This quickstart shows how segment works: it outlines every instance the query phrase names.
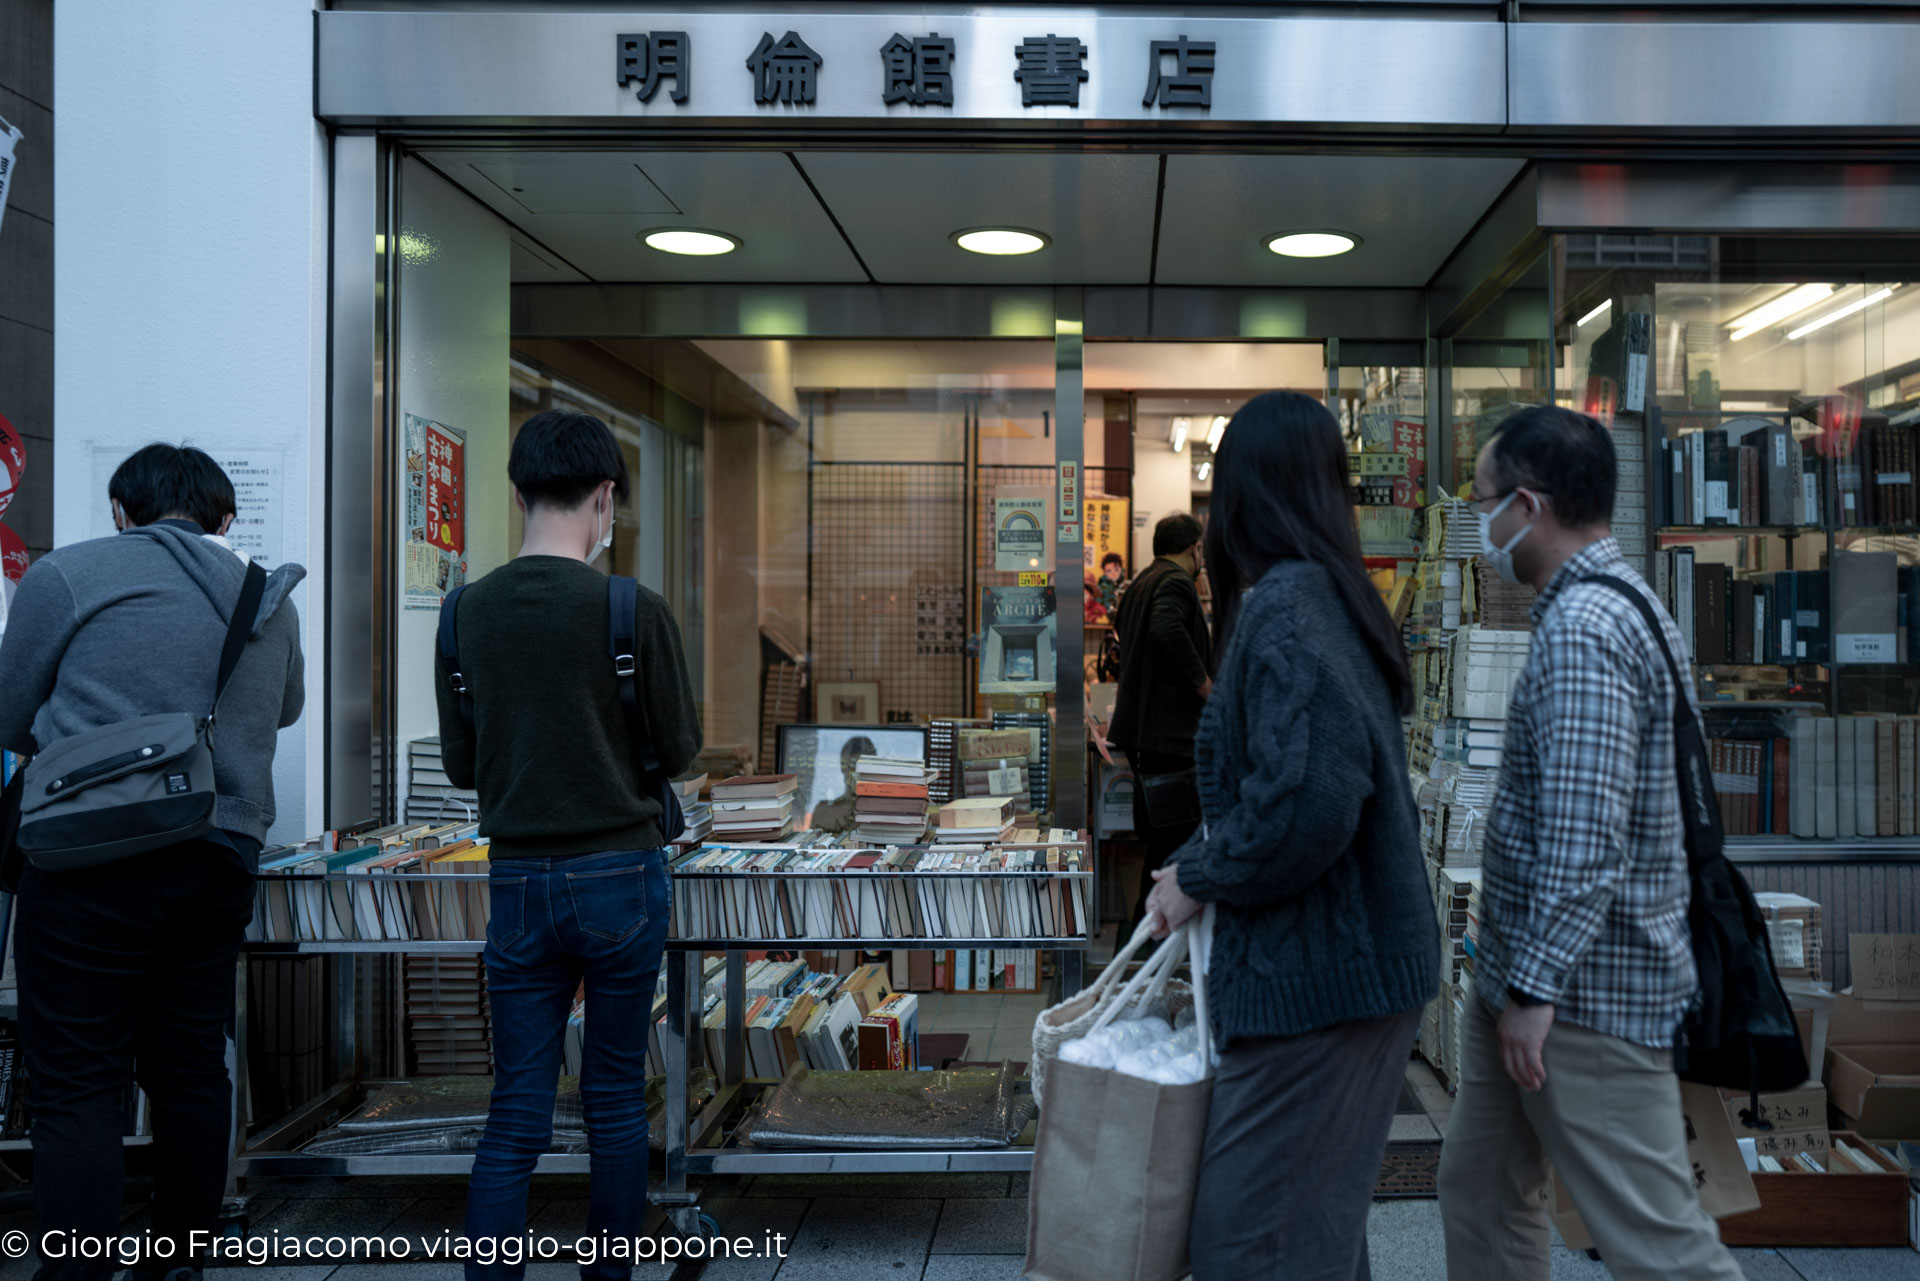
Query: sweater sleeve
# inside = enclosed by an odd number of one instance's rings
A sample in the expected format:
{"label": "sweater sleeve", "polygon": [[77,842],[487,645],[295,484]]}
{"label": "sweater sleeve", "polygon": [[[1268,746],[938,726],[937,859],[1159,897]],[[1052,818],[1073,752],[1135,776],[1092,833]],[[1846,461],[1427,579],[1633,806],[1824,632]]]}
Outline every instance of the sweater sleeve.
{"label": "sweater sleeve", "polygon": [[4,641],[0,643],[0,671],[7,674],[0,682],[0,747],[29,756],[38,749],[31,731],[36,716],[52,695],[62,658],[79,628],[78,605],[63,571],[55,564],[44,560],[32,566],[20,582],[8,613]]}
{"label": "sweater sleeve", "polygon": [[645,700],[648,729],[654,740],[652,746],[660,765],[670,778],[686,773],[702,746],[701,729],[676,621],[663,601],[655,598],[650,609],[644,596],[637,609],[636,624],[640,641],[641,697]]}
{"label": "sweater sleeve", "polygon": [[[1169,858],[1178,864],[1178,888],[1194,899],[1256,909],[1299,894],[1320,878],[1350,848],[1374,785],[1365,735],[1348,732],[1357,719],[1321,712],[1333,723],[1316,726],[1309,712],[1319,680],[1309,666],[1273,656],[1249,669],[1243,690],[1245,743],[1238,753],[1249,765],[1224,813]],[[1308,777],[1310,765],[1318,778],[1337,777],[1339,786],[1312,786]]]}
{"label": "sweater sleeve", "polygon": [[297,723],[304,708],[305,692],[304,656],[301,641],[301,629],[299,615],[292,601],[287,599],[281,608],[289,635],[289,652],[278,727],[284,729]]}

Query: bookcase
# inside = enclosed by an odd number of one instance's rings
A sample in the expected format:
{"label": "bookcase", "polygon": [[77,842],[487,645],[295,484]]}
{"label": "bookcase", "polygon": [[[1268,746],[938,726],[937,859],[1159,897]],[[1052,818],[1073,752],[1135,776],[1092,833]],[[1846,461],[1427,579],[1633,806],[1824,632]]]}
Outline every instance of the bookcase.
{"label": "bookcase", "polygon": [[1693,664],[1731,856],[1743,862],[1920,856],[1920,644],[1920,525],[1913,423],[1848,413],[1832,398],[1812,398],[1783,411],[1661,410],[1616,420],[1616,440],[1642,433],[1651,476],[1647,497],[1656,534],[1642,567],[1680,626]]}
{"label": "bookcase", "polygon": [[[664,1177],[650,1181],[650,1195],[683,1233],[705,1232],[690,1177],[718,1174],[1013,1172],[1031,1169],[1032,1146],[907,1150],[763,1149],[745,1142],[734,1130],[775,1081],[747,1079],[742,1067],[747,953],[760,950],[981,949],[1055,952],[1064,995],[1081,990],[1095,877],[1085,833],[1070,833],[1073,857],[1041,859],[1033,870],[887,872],[844,870],[782,875],[735,871],[674,870],[676,918],[685,904],[702,906],[679,920],[666,945],[666,1125]],[[248,954],[332,954],[340,990],[351,991],[356,960],[370,954],[475,958],[486,946],[482,938],[361,937],[365,921],[382,918],[378,899],[371,916],[359,899],[381,894],[449,896],[470,905],[485,895],[485,875],[383,873],[378,877],[338,872],[282,875],[282,892],[326,902],[343,893],[355,901],[342,912],[338,938],[246,942]],[[462,1154],[304,1154],[296,1147],[331,1118],[351,1109],[375,1082],[348,1078],[237,1143],[234,1176],[466,1173],[473,1157]],[[700,955],[724,953],[724,1050],[714,1097],[694,1116],[686,1083],[703,1056]],[[798,903],[811,894],[848,901],[848,914],[822,913],[830,929],[798,930]],[[243,978],[238,1004],[236,1091],[246,1096],[246,992]],[[535,1168],[542,1173],[587,1172],[587,1154],[545,1153]],[[351,1060],[354,1031],[350,1015],[336,1023]]]}

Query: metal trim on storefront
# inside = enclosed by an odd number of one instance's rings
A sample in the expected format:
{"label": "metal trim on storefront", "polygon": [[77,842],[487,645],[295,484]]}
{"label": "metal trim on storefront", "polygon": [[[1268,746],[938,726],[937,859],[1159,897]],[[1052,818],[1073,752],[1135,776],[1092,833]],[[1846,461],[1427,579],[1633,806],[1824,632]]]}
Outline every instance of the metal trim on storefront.
{"label": "metal trim on storefront", "polygon": [[1549,160],[1538,165],[1537,225],[1559,231],[1764,232],[1820,232],[1828,234],[1911,234],[1920,228],[1920,164],[1638,162],[1607,164]]}

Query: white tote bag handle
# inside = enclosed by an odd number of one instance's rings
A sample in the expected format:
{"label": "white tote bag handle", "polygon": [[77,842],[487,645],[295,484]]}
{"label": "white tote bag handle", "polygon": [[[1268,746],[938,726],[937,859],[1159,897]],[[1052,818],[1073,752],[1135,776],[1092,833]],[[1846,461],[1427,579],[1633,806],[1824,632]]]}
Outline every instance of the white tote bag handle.
{"label": "white tote bag handle", "polygon": [[1185,925],[1190,932],[1189,949],[1196,1026],[1202,1060],[1208,1075],[1212,1074],[1214,1063],[1207,990],[1207,973],[1210,963],[1216,905],[1210,902]]}
{"label": "white tote bag handle", "polygon": [[1095,1034],[1115,1020],[1123,1010],[1133,1007],[1142,1012],[1153,995],[1164,988],[1165,980],[1185,955],[1188,942],[1185,926],[1170,933],[1149,959],[1102,1011],[1086,1035]]}

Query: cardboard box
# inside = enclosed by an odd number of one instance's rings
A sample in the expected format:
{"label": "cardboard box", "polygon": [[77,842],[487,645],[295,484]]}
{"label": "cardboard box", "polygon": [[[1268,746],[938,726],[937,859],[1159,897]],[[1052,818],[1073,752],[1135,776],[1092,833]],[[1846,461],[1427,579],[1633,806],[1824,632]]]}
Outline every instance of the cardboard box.
{"label": "cardboard box", "polygon": [[1920,1139],[1920,1006],[1868,1001],[1849,994],[1836,997],[1832,1009],[1824,1076],[1832,1106],[1846,1118],[1846,1126],[1871,1140]]}
{"label": "cardboard box", "polygon": [[1759,1113],[1753,1114],[1751,1095],[1744,1092],[1722,1091],[1728,1118],[1736,1139],[1753,1139],[1759,1154],[1785,1159],[1801,1152],[1811,1152],[1824,1160],[1829,1147],[1826,1088],[1816,1082],[1796,1090],[1761,1094]]}
{"label": "cardboard box", "polygon": [[1851,991],[1866,1002],[1900,1004],[1920,1011],[1920,934],[1851,934],[1849,940]]}
{"label": "cardboard box", "polygon": [[1882,1166],[1882,1173],[1867,1174],[1843,1168],[1822,1174],[1760,1172],[1750,1176],[1761,1203],[1757,1210],[1719,1220],[1721,1242],[1730,1246],[1900,1246],[1908,1243],[1910,1198],[1906,1174],[1869,1143],[1850,1132],[1837,1132],[1831,1137],[1863,1153]]}
{"label": "cardboard box", "polygon": [[[1702,1208],[1713,1218],[1720,1219],[1757,1209],[1761,1203],[1754,1186],[1754,1175],[1748,1171],[1719,1091],[1711,1087],[1682,1082],[1681,1100],[1688,1131],[1688,1149]],[[1552,1178],[1550,1210],[1553,1220],[1569,1248],[1577,1250],[1594,1249],[1594,1242],[1556,1169]]]}

